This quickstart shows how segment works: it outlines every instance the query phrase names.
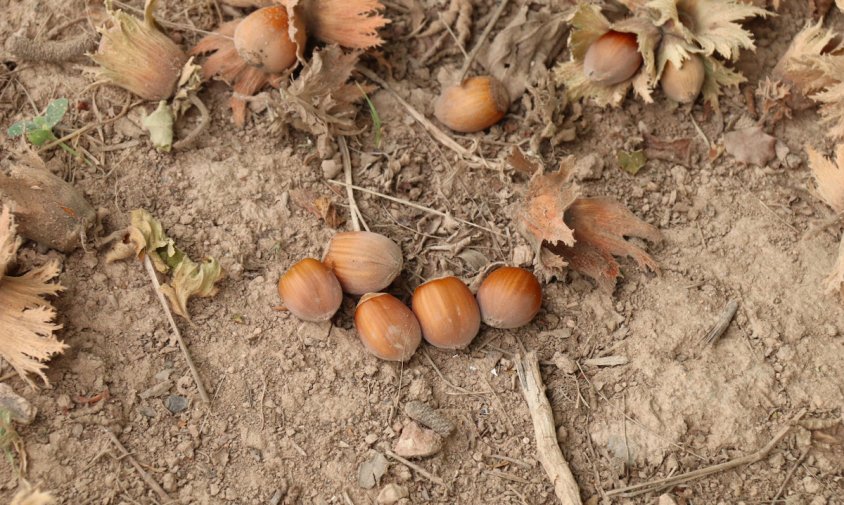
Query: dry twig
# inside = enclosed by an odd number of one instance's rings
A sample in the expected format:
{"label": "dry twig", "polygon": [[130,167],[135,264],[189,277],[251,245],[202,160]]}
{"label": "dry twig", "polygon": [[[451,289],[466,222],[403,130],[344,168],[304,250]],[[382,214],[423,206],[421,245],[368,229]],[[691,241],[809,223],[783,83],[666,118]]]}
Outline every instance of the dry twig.
{"label": "dry twig", "polygon": [[765,458],[770,452],[790,431],[794,423],[802,418],[807,413],[806,409],[802,409],[776,434],[770,442],[755,452],[723,463],[710,466],[670,477],[611,490],[606,492],[606,496],[610,497],[615,496],[632,497],[684,483],[717,473],[729,470],[740,466],[753,464]]}
{"label": "dry twig", "polygon": [[550,480],[554,487],[556,496],[563,505],[582,505],[579,488],[569,467],[564,458],[558,442],[552,409],[545,393],[545,386],[542,380],[538,359],[535,351],[529,351],[524,357],[520,354],[516,354],[515,363],[523,395],[528,405],[534,428],[538,457]]}
{"label": "dry twig", "polygon": [[94,32],[86,32],[70,38],[56,41],[32,39],[22,36],[11,36],[6,46],[10,53],[21,60],[54,63],[64,63],[87,52],[95,50],[99,39]]}
{"label": "dry twig", "polygon": [[369,189],[354,185],[346,184],[348,183],[332,180],[326,182],[333,184],[346,186],[358,191],[366,193],[401,204],[432,214],[457,221],[461,223],[487,232],[496,235],[502,236],[502,234],[491,229],[453,216],[444,212],[429,208],[413,202],[374,191]]}
{"label": "dry twig", "polygon": [[344,173],[352,223],[353,231],[361,231],[361,224],[363,224],[364,229],[369,230],[354,197],[351,160],[347,143],[344,136],[338,136],[337,140],[341,155],[344,169]]}
{"label": "dry twig", "polygon": [[423,468],[400,456],[389,450],[385,451],[386,456],[405,465],[432,482],[440,485],[448,489],[449,486],[438,476],[432,474]]}
{"label": "dry twig", "polygon": [[182,336],[174,319],[168,303],[162,291],[153,266],[148,255],[144,255],[144,266],[148,273],[159,301],[165,312],[173,332],[178,342],[197,387],[200,397],[205,404],[210,402],[209,396]]}
{"label": "dry twig", "polygon": [[103,430],[113,443],[121,452],[123,457],[125,457],[140,475],[145,482],[159,497],[163,503],[169,503],[172,501],[170,497],[158,483],[149,475],[132,455],[128,451],[114,434],[109,430],[103,427]]}

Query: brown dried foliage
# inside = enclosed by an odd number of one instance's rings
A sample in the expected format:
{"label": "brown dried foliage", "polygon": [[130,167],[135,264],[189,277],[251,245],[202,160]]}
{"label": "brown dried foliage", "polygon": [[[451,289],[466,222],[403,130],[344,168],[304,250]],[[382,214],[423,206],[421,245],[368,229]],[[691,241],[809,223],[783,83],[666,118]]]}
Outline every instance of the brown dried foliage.
{"label": "brown dried foliage", "polygon": [[[838,214],[844,213],[844,144],[839,144],[836,148],[836,159],[834,163],[810,146],[806,146],[810,166],[816,179],[818,195]],[[826,280],[826,290],[831,293],[838,292],[844,302],[844,237],[843,235],[839,247],[838,258],[832,272]]]}
{"label": "brown dried foliage", "polygon": [[520,233],[533,245],[535,254],[535,266],[538,274],[546,279],[561,274],[561,268],[567,265],[577,271],[594,279],[600,288],[607,292],[612,292],[620,273],[620,266],[613,256],[627,256],[633,258],[641,268],[653,271],[659,270],[656,261],[642,249],[627,241],[624,237],[638,237],[654,242],[661,241],[661,235],[655,227],[642,221],[620,203],[608,197],[580,198],[578,188],[569,180],[575,163],[573,157],[567,157],[561,163],[559,171],[549,174],[536,174],[531,181],[524,203],[519,212],[518,224]]}
{"label": "brown dried foliage", "polygon": [[212,53],[202,65],[203,79],[219,78],[231,86],[233,91],[230,101],[234,124],[242,127],[245,123],[247,116],[247,99],[269,84],[277,87],[283,77],[279,74],[270,74],[249,65],[241,58],[234,46],[233,38],[234,32],[241,19],[237,19],[223,24],[212,34],[202,38],[190,52],[191,56]]}
{"label": "brown dried foliage", "polygon": [[295,81],[286,89],[281,89],[281,99],[274,103],[280,123],[317,135],[328,133],[333,134],[349,135],[359,133],[354,121],[358,109],[356,103],[363,99],[363,91],[371,90],[371,87],[361,87],[348,81],[360,56],[359,52],[345,53],[338,45],[331,45],[313,53],[310,63]]}

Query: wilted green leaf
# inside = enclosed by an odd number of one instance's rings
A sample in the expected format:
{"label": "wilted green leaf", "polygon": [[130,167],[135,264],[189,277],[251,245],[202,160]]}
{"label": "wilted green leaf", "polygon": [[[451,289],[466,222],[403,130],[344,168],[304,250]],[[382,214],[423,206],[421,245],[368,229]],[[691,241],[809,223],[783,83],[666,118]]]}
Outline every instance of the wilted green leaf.
{"label": "wilted green leaf", "polygon": [[647,159],[643,150],[639,150],[630,152],[623,151],[619,151],[617,155],[619,166],[628,173],[635,176],[644,166],[646,163]]}
{"label": "wilted green leaf", "polygon": [[154,112],[143,119],[143,125],[150,134],[151,141],[156,148],[165,152],[169,152],[172,147],[173,139],[173,128],[174,120],[172,112],[166,101],[161,100],[157,109]]}
{"label": "wilted green leaf", "polygon": [[209,258],[200,263],[195,263],[186,256],[174,269],[171,283],[162,285],[161,289],[170,302],[173,311],[186,319],[190,320],[187,308],[187,302],[191,296],[208,297],[213,296],[219,291],[215,284],[223,278],[223,271],[220,265],[216,260]]}
{"label": "wilted green leaf", "polygon": [[139,256],[143,253],[147,254],[158,272],[171,274],[171,283],[161,285],[161,290],[167,297],[174,313],[190,320],[187,308],[187,302],[191,296],[211,297],[219,291],[215,284],[225,275],[219,263],[211,257],[199,263],[194,262],[181,250],[176,246],[174,241],[166,235],[160,222],[143,208],[131,211],[131,222],[123,241],[116,244],[106,257],[108,262]]}

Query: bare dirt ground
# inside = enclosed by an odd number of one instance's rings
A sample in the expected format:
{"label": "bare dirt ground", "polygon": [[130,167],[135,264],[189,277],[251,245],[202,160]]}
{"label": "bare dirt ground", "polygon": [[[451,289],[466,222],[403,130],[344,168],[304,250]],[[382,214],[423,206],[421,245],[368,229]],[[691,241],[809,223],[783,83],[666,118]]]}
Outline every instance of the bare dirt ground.
{"label": "bare dirt ground", "polygon": [[[830,214],[815,195],[803,148],[806,142],[831,150],[813,111],[801,112],[775,129],[780,155],[765,168],[742,166],[725,154],[711,162],[693,116],[711,143],[748,110],[744,93],[734,91],[722,98],[723,124],[694,107],[676,107],[660,95],[648,106],[629,98],[619,110],[601,110],[585,105],[575,121],[576,139],[535,153],[552,169],[563,154],[596,155],[602,167],[581,182],[586,195],[612,195],[664,233],[664,243],[646,246],[663,268],[660,275],[646,274],[622,259],[624,277],[611,298],[575,272],[545,286],[543,310],[534,322],[518,331],[484,330],[467,352],[445,352],[426,346],[402,367],[365,354],[352,328],[354,301],[348,298],[332,325],[305,324],[277,310],[277,277],[299,257],[319,257],[333,230],[291,201],[291,190],[306,189],[332,198],[347,218],[345,190],[325,181],[314,137],[270,132],[267,115],[257,114],[242,131],[229,124],[226,89],[216,82],[201,93],[213,114],[212,124],[193,150],[158,154],[141,134],[138,110],[80,140],[103,164],[89,167],[56,150],[46,154],[50,167],[81,188],[95,207],[106,208],[105,233],[126,225],[129,210],[144,207],[160,219],[177,243],[195,257],[214,255],[229,273],[218,296],[190,302],[195,325],[180,324],[214,401],[203,405],[141,264],[109,263],[93,246],[66,256],[27,245],[23,264],[61,257],[60,336],[71,348],[49,365],[52,389],[32,390],[16,377],[6,381],[38,407],[37,421],[20,429],[29,457],[28,479],[70,504],[159,503],[160,499],[113,447],[104,430],[111,430],[176,503],[373,504],[382,486],[396,482],[410,491],[406,503],[555,503],[553,490],[536,458],[532,427],[512,363],[520,343],[539,352],[562,447],[586,500],[611,489],[719,463],[761,448],[803,407],[813,419],[840,419],[844,405],[844,316],[839,300],[822,292],[821,284],[835,260],[839,229],[804,238],[804,231]],[[378,90],[372,98],[383,122],[384,145],[375,150],[370,129],[350,141],[356,183],[498,230],[506,239],[366,194],[357,199],[369,226],[399,242],[406,256],[405,274],[390,290],[405,301],[421,280],[450,271],[470,280],[487,261],[511,262],[514,248],[525,243],[515,230],[514,207],[526,190],[527,178],[496,161],[534,133],[517,103],[503,123],[482,134],[455,137],[466,146],[475,141],[492,168],[466,167],[427,135],[387,93]],[[760,462],[665,490],[680,504],[769,504],[788,477],[777,504],[844,504],[844,453],[839,432],[795,429]],[[15,65],[5,53],[0,96],[0,124],[5,126],[62,96],[92,105],[85,110],[75,107],[61,125],[67,132],[119,112],[129,95],[109,87],[90,88],[90,61]],[[448,490],[393,461],[374,490],[358,486],[358,468],[375,452],[390,449],[406,419],[402,406],[414,398],[435,404],[458,426],[439,454],[416,463],[448,483]],[[401,38],[409,32],[409,13],[400,5],[388,8],[386,55],[399,93],[428,116],[444,75],[463,64],[457,51],[422,65],[423,41]],[[748,24],[758,40],[759,52],[744,54],[739,65],[755,89],[809,15],[803,2],[785,1],[778,17]],[[43,33],[84,13],[84,2],[0,1],[0,40],[23,28],[31,35]],[[618,168],[614,153],[631,145],[644,129],[659,139],[692,138],[693,154],[689,163],[653,159],[634,177]],[[214,2],[161,2],[161,18],[210,30],[217,23]],[[713,348],[697,343],[730,299],[740,302],[736,320]],[[0,500],[9,500],[19,482],[10,465],[0,458]],[[627,357],[624,366],[589,366],[585,359],[611,355]],[[494,2],[475,1],[476,39]],[[164,403],[171,394],[191,399],[185,411],[174,415]],[[556,352],[582,363],[574,374],[552,364]],[[606,503],[656,503],[656,494],[606,499]],[[432,14],[444,8],[444,1],[406,1]],[[77,401],[108,388],[108,399],[89,406]],[[3,165],[18,144],[3,136]],[[534,8],[561,11],[568,6],[536,1]],[[832,12],[828,24],[844,29],[844,15]],[[188,30],[176,33],[190,42],[199,36]],[[83,22],[67,31],[91,29]],[[358,123],[370,125],[365,109]]]}

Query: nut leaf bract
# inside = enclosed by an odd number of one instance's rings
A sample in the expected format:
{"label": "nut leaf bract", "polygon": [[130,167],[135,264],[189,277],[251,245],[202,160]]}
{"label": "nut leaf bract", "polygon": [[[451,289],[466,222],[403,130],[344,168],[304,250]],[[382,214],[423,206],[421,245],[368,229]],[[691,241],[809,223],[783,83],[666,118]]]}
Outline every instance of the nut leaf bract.
{"label": "nut leaf bract", "polygon": [[47,366],[44,362],[51,357],[64,351],[68,346],[57,340],[53,333],[62,327],[54,322],[56,311],[44,297],[56,294],[64,288],[58,284],[48,282],[59,274],[59,265],[55,260],[17,277],[6,275],[7,268],[15,259],[20,240],[15,234],[15,227],[9,208],[4,206],[0,212],[0,354],[27,383],[34,386],[34,382],[28,377],[28,373],[35,373],[49,386],[49,382],[44,372]]}
{"label": "nut leaf bract", "polygon": [[570,180],[575,163],[574,156],[562,159],[559,171],[548,174],[537,173],[531,180],[526,197],[518,212],[518,228],[521,235],[534,247],[536,273],[546,281],[555,276],[559,276],[566,265],[594,279],[603,290],[612,293],[621,268],[613,256],[628,256],[633,258],[641,268],[656,271],[658,267],[654,259],[641,249],[627,241],[625,237],[639,237],[654,242],[661,241],[661,234],[655,227],[640,220],[619,202],[607,197],[580,198],[578,189]]}
{"label": "nut leaf bract", "polygon": [[633,258],[640,268],[652,271],[659,270],[656,261],[642,249],[627,241],[624,237],[640,237],[656,243],[661,240],[661,234],[656,228],[638,218],[618,201],[605,197],[579,198],[568,208],[564,220],[574,231],[575,245],[558,244],[549,248],[568,262],[570,267],[594,279],[602,290],[611,293],[620,274],[620,266],[613,256],[627,256]]}
{"label": "nut leaf bract", "polygon": [[[835,163],[825,157],[810,146],[807,146],[807,151],[809,163],[816,180],[818,192],[822,199],[827,204],[838,214],[844,213],[844,144],[839,144],[836,148],[836,158]],[[827,292],[833,293],[838,291],[844,303],[844,237],[843,235],[839,247],[838,257],[832,272],[825,281]]]}
{"label": "nut leaf bract", "polygon": [[532,245],[537,270],[546,280],[560,273],[566,263],[545,253],[543,247],[559,243],[574,245],[574,232],[563,220],[565,212],[578,196],[579,190],[569,181],[574,167],[574,157],[567,157],[562,160],[558,171],[548,174],[536,173],[531,179],[525,201],[518,212],[518,226],[520,234]]}

